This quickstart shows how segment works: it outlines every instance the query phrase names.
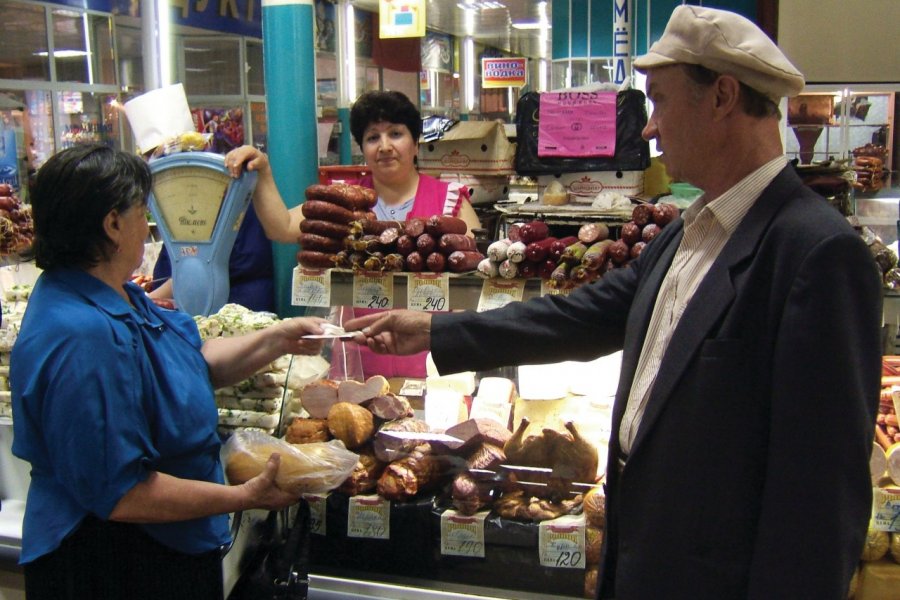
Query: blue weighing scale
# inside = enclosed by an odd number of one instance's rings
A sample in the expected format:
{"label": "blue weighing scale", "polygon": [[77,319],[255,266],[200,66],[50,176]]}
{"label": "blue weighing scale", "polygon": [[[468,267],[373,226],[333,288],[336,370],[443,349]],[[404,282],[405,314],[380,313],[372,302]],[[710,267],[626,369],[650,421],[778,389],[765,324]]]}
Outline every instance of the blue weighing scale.
{"label": "blue weighing scale", "polygon": [[200,315],[207,316],[219,310],[227,301],[230,289],[229,272],[229,258],[240,226],[256,186],[257,172],[245,172],[237,179],[231,177],[225,166],[223,156],[205,152],[184,152],[152,160],[149,164],[153,177],[149,207],[162,235],[163,241],[171,261],[175,303],[178,308],[193,316]]}

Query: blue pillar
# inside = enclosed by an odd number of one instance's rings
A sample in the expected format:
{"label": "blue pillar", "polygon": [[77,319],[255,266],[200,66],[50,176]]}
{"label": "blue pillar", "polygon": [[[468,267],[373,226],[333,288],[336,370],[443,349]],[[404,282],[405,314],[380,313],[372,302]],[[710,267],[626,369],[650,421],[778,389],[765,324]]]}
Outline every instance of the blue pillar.
{"label": "blue pillar", "polygon": [[[317,182],[318,175],[314,18],[314,0],[262,0],[262,23],[268,123],[268,154],[278,188],[289,208],[302,203],[306,186]],[[275,276],[276,310],[281,317],[301,315],[302,309],[291,305],[291,290],[292,272],[297,263],[296,259],[297,245],[274,243],[273,247]]]}
{"label": "blue pillar", "polygon": [[354,142],[350,129],[350,108],[342,107],[337,109],[338,118],[341,128],[339,150],[339,161],[341,165],[352,165],[352,145]]}

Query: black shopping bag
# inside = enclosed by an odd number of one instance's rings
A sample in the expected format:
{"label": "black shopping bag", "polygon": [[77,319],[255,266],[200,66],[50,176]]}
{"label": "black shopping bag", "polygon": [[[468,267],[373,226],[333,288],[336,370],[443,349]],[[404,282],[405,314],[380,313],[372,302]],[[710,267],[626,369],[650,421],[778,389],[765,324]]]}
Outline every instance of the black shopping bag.
{"label": "black shopping bag", "polygon": [[229,596],[229,600],[306,600],[308,596],[308,578],[310,535],[310,511],[308,503],[302,499],[296,509],[296,514],[292,523],[287,527],[289,511],[272,511],[267,518],[265,528],[265,540],[242,573]]}
{"label": "black shopping bag", "polygon": [[604,171],[637,171],[647,169],[650,164],[650,154],[649,143],[640,136],[648,121],[644,93],[634,88],[617,92],[616,105],[616,146],[615,155],[610,157],[597,156],[587,157],[538,157],[538,144],[540,92],[529,92],[521,96],[517,104],[516,114],[517,140],[515,155],[515,171],[521,175],[544,175],[577,172]]}

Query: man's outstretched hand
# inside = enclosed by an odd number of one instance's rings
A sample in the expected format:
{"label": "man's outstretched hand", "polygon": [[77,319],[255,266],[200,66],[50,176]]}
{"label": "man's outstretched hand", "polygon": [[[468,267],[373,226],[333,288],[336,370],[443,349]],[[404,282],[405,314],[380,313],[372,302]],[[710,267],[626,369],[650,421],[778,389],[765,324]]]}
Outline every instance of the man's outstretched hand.
{"label": "man's outstretched hand", "polygon": [[407,310],[395,310],[384,313],[373,314],[349,320],[342,325],[347,332],[357,332],[352,340],[357,344],[365,345],[374,352],[381,354],[408,355],[430,349],[430,332],[432,315],[426,312]]}

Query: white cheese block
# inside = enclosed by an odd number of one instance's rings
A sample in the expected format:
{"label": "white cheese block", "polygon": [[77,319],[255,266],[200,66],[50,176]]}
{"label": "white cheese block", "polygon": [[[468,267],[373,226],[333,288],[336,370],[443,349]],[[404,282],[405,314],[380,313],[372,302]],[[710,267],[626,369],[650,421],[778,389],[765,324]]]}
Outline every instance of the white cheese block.
{"label": "white cheese block", "polygon": [[[873,449],[870,458],[870,467],[871,477],[873,485],[877,486],[879,482],[885,474],[888,467],[888,463],[885,451],[879,443],[875,442],[873,445]],[[900,455],[899,453],[896,460],[900,461]],[[900,444],[898,444],[894,446],[900,446]]]}
{"label": "white cheese block", "polygon": [[468,418],[468,411],[463,394],[450,390],[434,390],[428,389],[425,396],[424,407],[424,419],[432,432],[442,432]]}
{"label": "white cheese block", "polygon": [[510,379],[498,377],[485,377],[480,380],[477,393],[477,397],[483,400],[499,403],[511,403],[514,401],[516,394],[515,384]]}
{"label": "white cheese block", "polygon": [[465,372],[444,376],[430,376],[426,378],[426,389],[430,391],[433,390],[447,390],[456,392],[465,395],[472,395],[475,389],[475,372]]}
{"label": "white cheese block", "polygon": [[282,406],[282,398],[245,398],[223,395],[216,397],[217,406],[220,408],[236,410],[246,410],[255,412],[272,413],[279,413]]}
{"label": "white cheese block", "polygon": [[235,386],[230,386],[216,390],[216,394],[220,396],[232,396],[242,398],[255,398],[259,399],[270,398],[282,398],[285,392],[285,388],[281,386],[263,387],[257,387],[247,380]]}
{"label": "white cheese block", "polygon": [[895,484],[900,485],[900,442],[894,444],[887,450],[886,455],[887,469],[891,478]]}
{"label": "white cheese block", "polygon": [[219,424],[234,427],[259,427],[265,429],[272,429],[278,426],[279,415],[263,413],[253,411],[224,409],[218,409],[219,420]]}

